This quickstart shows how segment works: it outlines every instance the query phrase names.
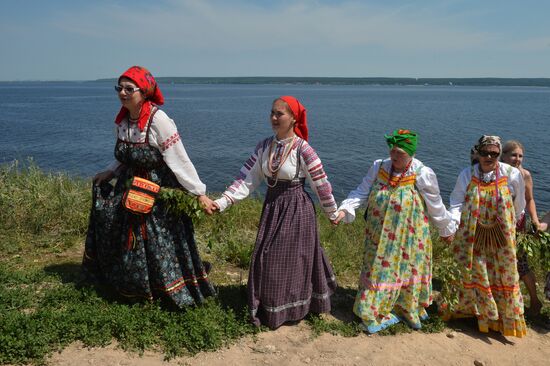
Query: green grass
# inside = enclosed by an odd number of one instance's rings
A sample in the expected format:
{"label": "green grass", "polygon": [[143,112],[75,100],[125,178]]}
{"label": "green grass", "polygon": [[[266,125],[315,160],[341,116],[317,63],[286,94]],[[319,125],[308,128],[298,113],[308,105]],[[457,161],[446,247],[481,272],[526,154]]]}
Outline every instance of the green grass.
{"label": "green grass", "polygon": [[[42,362],[48,354],[76,341],[80,341],[87,346],[104,346],[116,340],[123,349],[141,352],[147,349],[155,348],[165,353],[167,358],[187,354],[218,349],[245,335],[255,333],[256,329],[246,321],[244,303],[239,304],[239,310],[234,310],[235,304],[225,304],[221,298],[208,301],[205,305],[184,311],[167,311],[159,302],[134,304],[122,302],[104,290],[78,285],[78,278],[73,278],[71,282],[63,282],[63,276],[53,271],[47,272],[48,268],[30,273],[10,270],[1,265],[0,270],[1,285],[0,290],[0,301],[5,305],[0,312],[0,363],[13,363]],[[224,297],[241,292],[242,289],[229,286],[222,289]]]}
{"label": "green grass", "polygon": [[[202,257],[215,265],[211,275],[220,295],[204,305],[182,311],[172,311],[159,303],[128,303],[104,288],[93,287],[81,282],[80,263],[91,202],[90,183],[64,174],[51,174],[43,172],[31,162],[24,167],[16,162],[0,168],[0,364],[43,363],[51,353],[62,349],[72,342],[80,341],[87,346],[103,346],[115,341],[124,349],[139,352],[149,349],[163,352],[167,358],[204,351],[213,351],[232,343],[241,337],[262,331],[251,326],[246,320],[246,289],[241,280],[246,277],[262,205],[260,199],[247,199],[222,214],[196,220],[196,237]],[[352,310],[358,274],[363,260],[364,224],[360,218],[352,224],[333,228],[322,214],[318,213],[321,242],[334,268],[340,286],[332,298],[333,310],[330,316],[309,316],[306,320],[314,336],[327,332],[347,337],[362,334]],[[434,239],[434,287],[445,301],[453,298],[453,281],[457,280],[458,269],[446,244]],[[430,319],[424,322],[422,332],[441,332],[446,326],[432,308]],[[381,332],[381,336],[412,332],[407,326],[400,324]],[[548,320],[550,307],[543,308],[543,320]],[[227,277],[227,273],[241,273],[237,280]],[[537,319],[530,324],[537,326]]]}
{"label": "green grass", "polygon": [[60,252],[81,242],[87,228],[88,212],[91,201],[90,184],[80,179],[75,179],[63,174],[47,174],[41,171],[32,161],[23,168],[16,161],[9,165],[0,167],[0,252],[2,256],[26,253],[31,247],[34,254],[39,254],[43,251],[50,252]]}

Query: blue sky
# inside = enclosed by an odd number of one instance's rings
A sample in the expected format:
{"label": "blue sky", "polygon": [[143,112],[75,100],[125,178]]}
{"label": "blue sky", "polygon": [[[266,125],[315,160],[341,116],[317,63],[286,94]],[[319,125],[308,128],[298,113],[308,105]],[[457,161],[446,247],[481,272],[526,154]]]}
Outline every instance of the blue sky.
{"label": "blue sky", "polygon": [[0,8],[0,80],[85,80],[117,76],[131,65],[138,64],[148,67],[155,76],[268,76],[389,77],[550,77],[550,1],[470,0],[388,0],[384,1],[312,0],[159,0],[155,1],[57,0],[2,1]]}

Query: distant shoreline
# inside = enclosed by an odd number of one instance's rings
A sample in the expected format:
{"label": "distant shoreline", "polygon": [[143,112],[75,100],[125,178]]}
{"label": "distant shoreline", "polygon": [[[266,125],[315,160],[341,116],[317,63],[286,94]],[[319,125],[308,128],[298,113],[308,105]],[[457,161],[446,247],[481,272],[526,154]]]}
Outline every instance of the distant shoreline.
{"label": "distant shoreline", "polygon": [[[361,78],[341,77],[156,77],[157,81],[162,84],[229,84],[252,85],[279,85],[283,84],[302,85],[361,85],[384,86],[500,86],[525,87],[550,87],[550,78],[431,78],[379,77],[365,77]],[[108,78],[104,79],[75,81],[65,81],[61,80],[51,81],[32,80],[26,81],[0,81],[0,84],[13,83],[32,83],[41,82],[46,83],[69,82],[81,83],[84,82],[116,82],[116,78]]]}

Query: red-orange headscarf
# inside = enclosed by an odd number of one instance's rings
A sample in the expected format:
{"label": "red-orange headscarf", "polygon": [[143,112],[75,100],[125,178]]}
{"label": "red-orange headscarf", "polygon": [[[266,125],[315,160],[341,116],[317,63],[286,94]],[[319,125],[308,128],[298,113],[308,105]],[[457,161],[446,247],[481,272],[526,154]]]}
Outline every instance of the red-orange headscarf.
{"label": "red-orange headscarf", "polygon": [[293,114],[296,121],[294,127],[294,131],[296,135],[303,139],[307,141],[308,137],[307,116],[305,107],[293,96],[282,96],[278,98],[286,102],[289,106]]}
{"label": "red-orange headscarf", "polygon": [[[118,81],[124,77],[133,81],[140,89],[145,98],[145,102],[142,105],[138,122],[138,126],[142,132],[151,114],[152,104],[159,105],[164,104],[164,98],[153,76],[146,68],[139,66],[132,66],[119,77]],[[125,117],[128,113],[128,108],[122,107],[115,119],[115,123],[119,124]]]}

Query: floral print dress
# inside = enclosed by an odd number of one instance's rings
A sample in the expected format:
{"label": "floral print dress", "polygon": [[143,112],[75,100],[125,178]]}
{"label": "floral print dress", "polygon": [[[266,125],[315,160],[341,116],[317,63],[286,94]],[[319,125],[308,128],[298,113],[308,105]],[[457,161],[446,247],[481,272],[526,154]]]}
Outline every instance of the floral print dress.
{"label": "floral print dress", "polygon": [[[463,204],[460,224],[453,250],[456,260],[464,266],[458,304],[453,310],[453,317],[477,316],[480,332],[498,331],[507,336],[523,337],[526,333],[526,326],[523,314],[524,307],[519,285],[519,277],[516,264],[516,254],[515,215],[513,199],[508,184],[509,177],[504,175],[490,182],[484,182],[473,174],[467,189]],[[486,225],[494,223],[497,217],[505,239],[496,246],[476,240],[476,228],[479,222]]]}
{"label": "floral print dress", "polygon": [[[421,320],[427,317],[426,309],[432,302],[431,278],[432,274],[432,245],[429,226],[429,220],[423,199],[415,187],[416,173],[398,181],[398,177],[389,177],[388,172],[380,168],[377,178],[372,187],[368,200],[368,207],[365,214],[366,226],[365,255],[359,282],[359,288],[353,309],[355,314],[360,317],[370,332],[377,331],[397,322],[401,319],[405,321],[413,328],[417,329],[421,327]],[[394,181],[395,187],[388,183]]]}

